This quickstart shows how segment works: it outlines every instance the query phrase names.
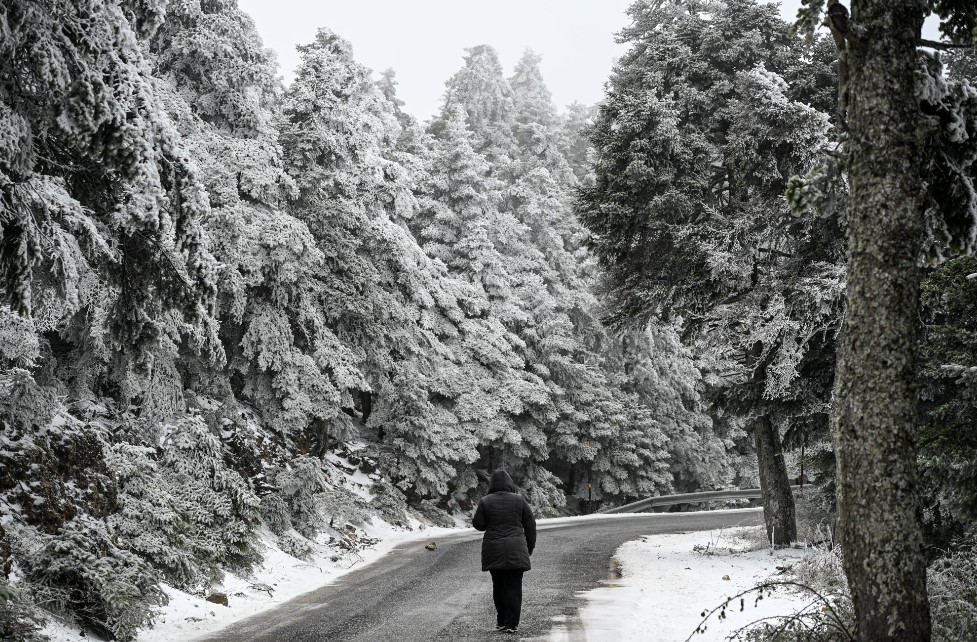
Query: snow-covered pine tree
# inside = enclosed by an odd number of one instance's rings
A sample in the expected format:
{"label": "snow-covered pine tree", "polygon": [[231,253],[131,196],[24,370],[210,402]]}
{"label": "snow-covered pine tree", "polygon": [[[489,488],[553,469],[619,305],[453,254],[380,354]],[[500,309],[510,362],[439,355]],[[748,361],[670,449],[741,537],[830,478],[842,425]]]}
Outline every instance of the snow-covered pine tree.
{"label": "snow-covered pine tree", "polygon": [[589,186],[594,182],[592,155],[592,149],[588,136],[590,128],[593,124],[597,111],[596,107],[575,102],[567,106],[566,113],[562,115],[560,124],[561,146],[563,155],[569,164],[580,185]]}
{"label": "snow-covered pine tree", "polygon": [[[193,152],[207,186],[211,209],[206,228],[221,266],[219,307],[222,339],[228,353],[230,370],[208,370],[205,364],[186,364],[188,379],[197,393],[225,405],[239,398],[257,409],[264,424],[280,434],[295,437],[309,430],[337,434],[348,433],[347,416],[341,413],[342,391],[356,384],[365,388],[354,353],[329,330],[320,304],[324,286],[318,276],[324,257],[305,224],[288,214],[288,200],[295,195],[295,184],[284,170],[283,156],[272,118],[277,86],[274,60],[263,48],[251,21],[233,2],[213,3],[186,2],[172,8],[153,42],[157,73],[170,81],[168,107]],[[235,408],[222,406],[221,417],[235,416]]]}
{"label": "snow-covered pine tree", "polygon": [[[459,399],[456,415],[474,424],[488,469],[524,460],[540,462],[548,456],[547,440],[541,425],[554,416],[554,396],[559,392],[548,386],[530,354],[523,334],[536,325],[529,299],[546,293],[541,280],[533,271],[531,261],[539,256],[523,243],[524,227],[499,209],[502,183],[490,175],[490,164],[474,149],[475,135],[469,130],[464,110],[447,104],[440,120],[440,130],[430,155],[428,183],[423,187],[423,208],[412,226],[426,251],[471,285],[477,298],[469,306],[473,313],[462,325],[462,352],[470,360],[464,368],[475,382]],[[539,504],[561,503],[547,474],[535,483],[542,484],[547,501]]]}
{"label": "snow-covered pine tree", "polygon": [[[937,56],[918,51],[923,21],[931,11],[940,17],[941,31],[951,43],[971,47],[977,44],[977,6],[962,0],[938,0],[930,3],[861,1],[856,7],[851,27],[858,36],[847,53],[849,106],[846,170],[851,187],[850,204],[846,212],[847,268],[846,314],[838,346],[837,372],[831,420],[838,464],[838,529],[859,639],[928,641],[931,637],[931,615],[927,592],[917,464],[917,336],[919,324],[920,253],[935,261],[961,251],[972,253],[977,236],[974,182],[974,90],[968,81],[951,90]],[[816,2],[811,8],[816,16],[822,5]]]}
{"label": "snow-covered pine tree", "polygon": [[[591,138],[597,151],[596,186],[583,190],[578,212],[594,233],[591,243],[607,273],[613,305],[612,317],[619,325],[641,324],[658,315],[680,315],[689,330],[697,330],[704,347],[736,356],[730,381],[739,381],[740,413],[752,418],[770,537],[781,544],[794,538],[793,502],[779,454],[781,450],[779,403],[793,401],[799,366],[808,350],[837,324],[841,292],[840,247],[837,224],[830,219],[813,217],[792,223],[783,195],[791,175],[805,172],[820,160],[827,141],[828,117],[793,99],[780,73],[787,70],[792,45],[774,8],[748,0],[727,3],[707,2],[690,9],[668,1],[650,8],[640,3],[631,12],[636,21],[623,35],[633,46],[616,67]],[[680,68],[666,62],[685,60]],[[724,63],[715,63],[720,48]]]}
{"label": "snow-covered pine tree", "polygon": [[[37,332],[45,334],[44,354],[61,359],[60,379],[80,396],[106,385],[116,386],[123,396],[138,401],[153,360],[148,357],[165,334],[181,337],[206,358],[218,361],[224,356],[214,334],[215,264],[204,243],[199,223],[208,210],[202,187],[172,125],[162,109],[144,53],[144,43],[163,19],[162,7],[155,4],[124,5],[86,2],[37,3],[24,0],[4,6],[11,27],[1,42],[3,83],[0,92],[3,137],[0,259],[3,287],[0,304],[33,320]],[[112,382],[97,379],[107,373]]]}
{"label": "snow-covered pine tree", "polygon": [[[190,154],[164,108],[165,97],[152,74],[146,48],[165,15],[161,2],[6,2],[0,12],[7,27],[0,45],[0,223],[0,307],[4,320],[0,376],[3,400],[31,400],[31,415],[5,405],[0,416],[5,439],[19,434],[20,448],[5,450],[4,471],[23,471],[2,483],[3,502],[33,503],[33,512],[10,515],[4,548],[25,570],[22,588],[30,595],[40,592],[61,603],[86,626],[121,639],[131,639],[138,627],[152,620],[152,606],[163,598],[155,571],[112,535],[105,520],[120,510],[119,486],[107,463],[117,442],[153,431],[155,418],[183,409],[183,386],[176,366],[181,354],[216,367],[224,360],[216,323],[217,268],[201,224],[209,213],[206,193]],[[20,486],[52,489],[44,496],[16,499]]]}
{"label": "snow-covered pine tree", "polygon": [[358,354],[356,365],[363,372],[366,386],[351,380],[343,391],[343,407],[352,415],[376,428],[385,468],[404,488],[420,495],[444,494],[458,473],[457,466],[474,460],[476,442],[442,401],[454,380],[456,358],[444,340],[456,335],[467,314],[461,309],[470,295],[419,247],[407,228],[418,207],[411,182],[417,167],[403,164],[396,148],[400,131],[393,104],[385,98],[364,67],[355,62],[349,44],[331,32],[322,29],[313,43],[302,48],[303,60],[285,96],[280,124],[288,171],[300,189],[293,210],[309,226],[323,253],[321,301],[329,328]]}
{"label": "snow-covered pine tree", "polygon": [[619,362],[623,390],[636,396],[642,405],[652,410],[652,419],[665,437],[675,489],[679,492],[692,492],[696,490],[725,487],[733,481],[733,466],[730,460],[734,455],[736,434],[721,434],[707,413],[703,393],[705,383],[689,348],[683,345],[674,326],[651,324],[642,330],[631,330],[622,335],[615,357]]}
{"label": "snow-covered pine tree", "polygon": [[[554,443],[556,460],[566,466],[567,487],[591,508],[606,497],[634,496],[669,490],[672,484],[659,475],[662,466],[664,437],[650,412],[635,396],[616,393],[625,377],[609,357],[619,339],[608,335],[599,319],[602,309],[591,292],[595,284],[593,259],[583,245],[588,233],[573,213],[572,198],[578,181],[563,153],[567,140],[539,67],[540,57],[527,51],[517,64],[510,82],[514,94],[513,133],[517,143],[517,162],[512,164],[506,185],[504,206],[528,231],[526,243],[542,254],[534,268],[546,284],[545,341],[526,340],[564,394],[564,414],[548,428]],[[642,457],[623,456],[637,446],[635,438],[654,446],[641,449]],[[622,480],[647,480],[629,483]]]}
{"label": "snow-covered pine tree", "polygon": [[[459,108],[464,111],[469,126],[475,134],[475,150],[488,159],[493,176],[504,175],[515,155],[513,133],[512,129],[514,104],[513,90],[505,78],[497,51],[489,45],[479,45],[466,50],[465,63],[446,83],[445,108]],[[439,131],[440,122],[436,118],[432,124],[435,133]]]}
{"label": "snow-covered pine tree", "polygon": [[[919,439],[921,473],[930,505],[924,506],[929,545],[943,547],[960,527],[967,529],[977,522],[977,443],[969,423],[975,388],[975,298],[977,288],[972,276],[977,270],[977,258],[968,256],[953,258],[925,273],[921,290],[920,380],[921,384]],[[953,206],[952,211],[959,213],[967,208],[967,197],[973,198],[974,160],[966,160],[975,150],[967,151],[960,145],[977,136],[977,109],[973,88],[977,83],[977,52],[965,49],[940,55],[946,69],[945,77],[928,54],[922,59],[932,77],[934,93],[924,92],[928,112],[936,107],[941,125],[952,129],[932,140],[937,151],[930,174],[935,181],[928,192]]]}

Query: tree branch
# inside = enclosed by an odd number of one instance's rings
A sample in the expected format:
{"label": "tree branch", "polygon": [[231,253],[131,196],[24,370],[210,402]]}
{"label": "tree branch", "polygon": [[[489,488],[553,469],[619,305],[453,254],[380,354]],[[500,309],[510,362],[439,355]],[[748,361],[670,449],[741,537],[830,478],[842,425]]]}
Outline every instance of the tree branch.
{"label": "tree branch", "polygon": [[975,43],[965,44],[956,44],[924,39],[920,39],[917,44],[922,47],[926,47],[939,50],[967,49],[976,47]]}

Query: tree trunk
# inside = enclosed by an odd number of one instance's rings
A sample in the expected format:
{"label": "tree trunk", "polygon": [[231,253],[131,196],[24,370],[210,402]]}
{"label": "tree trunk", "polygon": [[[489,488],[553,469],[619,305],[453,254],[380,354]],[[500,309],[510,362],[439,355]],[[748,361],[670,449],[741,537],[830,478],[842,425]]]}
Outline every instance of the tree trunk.
{"label": "tree trunk", "polygon": [[832,417],[838,467],[838,503],[840,540],[844,553],[844,566],[854,603],[859,641],[927,641],[931,637],[918,499],[915,442],[915,338],[920,275],[917,263],[922,238],[920,156],[917,139],[919,116],[915,93],[916,44],[923,18],[923,4],[918,0],[855,0],[848,51],[850,82],[850,168],[851,200],[848,225],[848,271],[847,310],[839,350]]}
{"label": "tree trunk", "polygon": [[[795,504],[785,463],[779,430],[767,414],[756,417],[753,423],[753,430],[758,462],[758,469],[766,529],[769,541],[774,545],[788,545],[797,540]],[[763,344],[757,341],[746,353],[747,364],[752,370],[752,381],[757,394],[762,395],[766,374],[767,363],[760,362],[763,351]]]}
{"label": "tree trunk", "polygon": [[795,505],[783,455],[782,444],[778,429],[768,416],[761,416],[754,421],[753,428],[757,454],[760,484],[764,513],[764,518],[769,541],[775,545],[788,545],[797,540]]}

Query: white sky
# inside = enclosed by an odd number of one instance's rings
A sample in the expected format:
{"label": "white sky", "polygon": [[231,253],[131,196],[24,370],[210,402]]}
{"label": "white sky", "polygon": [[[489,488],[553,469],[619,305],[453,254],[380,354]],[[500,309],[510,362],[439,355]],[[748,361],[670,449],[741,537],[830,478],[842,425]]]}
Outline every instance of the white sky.
{"label": "white sky", "polygon": [[[541,53],[543,75],[558,107],[577,101],[590,105],[599,101],[614,60],[624,52],[614,41],[614,34],[627,24],[626,10],[631,0],[239,0],[240,7],[253,17],[266,46],[276,50],[285,80],[289,83],[299,58],[294,46],[312,41],[318,27],[328,27],[352,43],[356,60],[378,72],[391,66],[397,71],[399,95],[409,112],[424,120],[439,109],[445,81],[463,65],[464,48],[487,43],[498,50],[507,75],[526,47]],[[786,0],[781,10],[786,19],[793,21],[800,0]]]}

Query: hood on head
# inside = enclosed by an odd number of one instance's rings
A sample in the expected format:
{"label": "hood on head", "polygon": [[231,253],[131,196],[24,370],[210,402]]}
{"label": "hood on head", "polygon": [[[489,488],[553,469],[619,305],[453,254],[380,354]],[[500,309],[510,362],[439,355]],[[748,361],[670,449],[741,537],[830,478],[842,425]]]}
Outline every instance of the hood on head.
{"label": "hood on head", "polygon": [[504,470],[499,469],[492,474],[488,492],[491,493],[500,491],[517,492],[513,481],[509,474]]}

